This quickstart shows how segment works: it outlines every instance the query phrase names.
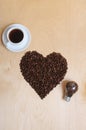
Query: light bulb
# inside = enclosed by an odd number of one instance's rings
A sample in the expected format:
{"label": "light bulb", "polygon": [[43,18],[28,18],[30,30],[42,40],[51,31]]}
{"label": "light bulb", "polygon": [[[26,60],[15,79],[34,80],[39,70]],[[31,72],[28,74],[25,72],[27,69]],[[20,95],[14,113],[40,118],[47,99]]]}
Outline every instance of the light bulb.
{"label": "light bulb", "polygon": [[65,94],[64,98],[68,103],[75,92],[76,94],[76,92],[78,89],[78,84],[74,81],[71,81],[67,82],[67,83],[65,87]]}

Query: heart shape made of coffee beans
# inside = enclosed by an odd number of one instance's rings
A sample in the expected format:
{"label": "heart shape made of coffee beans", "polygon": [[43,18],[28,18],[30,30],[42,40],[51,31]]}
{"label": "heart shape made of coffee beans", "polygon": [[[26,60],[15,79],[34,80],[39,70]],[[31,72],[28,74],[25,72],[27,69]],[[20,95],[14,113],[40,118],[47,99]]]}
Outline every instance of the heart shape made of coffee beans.
{"label": "heart shape made of coffee beans", "polygon": [[56,85],[60,83],[60,82],[64,77],[67,71],[67,60],[59,53],[54,52],[50,54],[45,57],[42,56],[44,55],[37,53],[39,52],[33,51],[28,51],[22,58],[20,63],[20,67],[22,74],[23,75],[25,80],[28,82],[41,98],[42,100],[55,86],[56,88]]}

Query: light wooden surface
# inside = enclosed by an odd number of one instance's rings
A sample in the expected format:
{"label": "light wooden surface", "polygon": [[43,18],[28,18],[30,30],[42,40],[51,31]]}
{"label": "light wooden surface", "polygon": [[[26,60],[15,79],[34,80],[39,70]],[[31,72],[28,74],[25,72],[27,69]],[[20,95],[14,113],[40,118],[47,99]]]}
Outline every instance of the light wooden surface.
{"label": "light wooden surface", "polygon": [[[5,48],[0,39],[0,126],[0,130],[86,130],[86,0],[0,0],[0,38],[4,28],[10,24],[14,23],[18,23],[22,24],[26,26],[30,29],[32,37],[31,43],[29,47],[26,51],[19,53],[13,53],[9,51]],[[66,76],[64,80],[75,80],[79,85],[79,91],[72,97],[70,102],[68,103],[62,99],[63,94],[62,89],[62,85],[58,86],[52,91],[50,93],[44,100],[41,100],[35,92],[23,78],[21,74],[19,66],[20,60],[24,53],[30,50],[35,50],[41,53],[45,56],[50,53],[54,51],[59,52],[67,58],[68,62],[68,71]]]}

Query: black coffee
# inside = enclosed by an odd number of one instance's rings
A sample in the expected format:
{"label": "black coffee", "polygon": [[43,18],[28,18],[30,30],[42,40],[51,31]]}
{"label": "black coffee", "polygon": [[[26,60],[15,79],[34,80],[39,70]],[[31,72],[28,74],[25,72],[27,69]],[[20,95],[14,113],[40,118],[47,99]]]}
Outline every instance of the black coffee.
{"label": "black coffee", "polygon": [[18,29],[16,29],[12,30],[9,34],[9,39],[12,41],[10,42],[17,43],[21,42],[24,36],[22,31]]}

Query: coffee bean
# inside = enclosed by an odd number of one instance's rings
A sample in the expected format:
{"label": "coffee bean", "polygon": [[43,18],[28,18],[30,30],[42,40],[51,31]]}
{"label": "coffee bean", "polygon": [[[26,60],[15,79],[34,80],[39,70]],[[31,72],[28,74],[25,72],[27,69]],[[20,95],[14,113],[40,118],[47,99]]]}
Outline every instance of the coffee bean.
{"label": "coffee bean", "polygon": [[67,60],[59,53],[54,52],[45,57],[42,56],[44,55],[37,53],[39,52],[33,51],[28,51],[22,58],[20,63],[20,67],[22,74],[24,77],[24,78],[32,87],[38,94],[41,98],[42,100],[54,87],[55,89],[56,85],[60,83],[60,82],[64,77],[67,71]]}

